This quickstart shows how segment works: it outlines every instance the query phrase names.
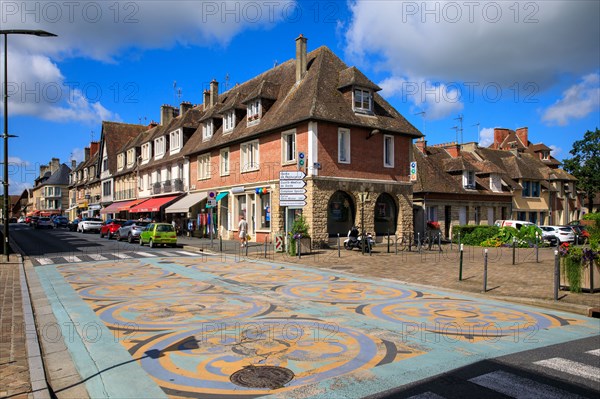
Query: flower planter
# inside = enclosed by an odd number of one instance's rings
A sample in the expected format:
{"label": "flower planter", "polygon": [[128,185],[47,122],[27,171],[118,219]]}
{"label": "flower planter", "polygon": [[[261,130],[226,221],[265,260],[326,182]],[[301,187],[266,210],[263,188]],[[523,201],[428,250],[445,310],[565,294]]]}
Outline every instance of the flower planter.
{"label": "flower planter", "polygon": [[[590,266],[590,262],[586,262],[586,264],[580,266],[581,273],[580,276],[580,286],[582,291],[593,293],[600,290],[600,266],[598,261],[594,261],[591,268]],[[564,289],[571,289],[571,284],[567,276],[566,267],[564,262],[561,262],[560,271],[560,287]]]}
{"label": "flower planter", "polygon": [[[311,252],[311,238],[301,238],[299,241],[300,243],[300,250],[301,254],[307,254]],[[296,245],[297,244],[298,240],[297,240],[289,239],[288,246],[288,253],[293,256],[297,256],[297,252]],[[294,242],[295,243],[290,242],[293,240]]]}

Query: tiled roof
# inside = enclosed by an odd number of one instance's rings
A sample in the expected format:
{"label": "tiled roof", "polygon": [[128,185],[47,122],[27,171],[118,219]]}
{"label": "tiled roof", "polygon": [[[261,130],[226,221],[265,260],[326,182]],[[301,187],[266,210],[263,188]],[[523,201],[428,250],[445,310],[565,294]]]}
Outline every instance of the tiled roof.
{"label": "tiled roof", "polygon": [[60,165],[59,169],[54,172],[43,184],[46,185],[69,185],[69,176],[71,169],[64,163]]}
{"label": "tiled roof", "polygon": [[[108,159],[108,168],[111,173],[116,172],[117,160],[117,152],[128,142],[136,138],[139,134],[147,129],[146,125],[120,123],[116,122],[104,121],[102,123],[102,132],[101,134],[103,139],[100,147],[106,146],[106,148]],[[104,151],[101,147],[99,151]]]}
{"label": "tiled roof", "polygon": [[382,90],[381,88],[370,80],[359,70],[353,66],[343,70],[339,72],[339,80],[338,89],[342,89],[351,86],[355,86],[372,89],[376,91]]}

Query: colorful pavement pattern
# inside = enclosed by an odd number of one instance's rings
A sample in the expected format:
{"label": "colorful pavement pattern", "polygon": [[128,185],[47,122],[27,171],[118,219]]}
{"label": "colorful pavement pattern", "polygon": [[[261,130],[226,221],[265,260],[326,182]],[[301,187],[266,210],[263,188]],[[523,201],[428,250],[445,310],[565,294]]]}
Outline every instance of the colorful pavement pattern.
{"label": "colorful pavement pattern", "polygon": [[[404,286],[388,280],[370,280],[342,273],[255,261],[205,257],[158,258],[36,267],[70,351],[92,397],[109,396],[128,397],[163,397],[250,398],[270,394],[281,397],[361,397],[421,379],[479,360],[598,334],[598,321],[578,316]],[[294,377],[289,383],[276,389],[245,388],[230,382],[230,376],[246,366],[282,366],[293,371]]]}

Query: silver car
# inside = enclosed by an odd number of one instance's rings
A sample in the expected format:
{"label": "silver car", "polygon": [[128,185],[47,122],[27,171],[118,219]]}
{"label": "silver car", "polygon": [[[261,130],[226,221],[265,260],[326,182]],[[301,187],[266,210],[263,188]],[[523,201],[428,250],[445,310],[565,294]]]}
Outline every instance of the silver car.
{"label": "silver car", "polygon": [[40,217],[37,222],[35,226],[36,229],[40,229],[45,228],[51,229],[53,228],[53,224],[50,218],[48,217]]}
{"label": "silver car", "polygon": [[144,227],[148,225],[150,222],[130,220],[124,223],[118,230],[115,234],[116,241],[126,240],[130,243],[132,243],[139,240],[139,237]]}
{"label": "silver car", "polygon": [[92,232],[100,232],[100,231],[102,224],[102,219],[98,218],[84,218],[78,223],[77,227],[77,231],[81,233]]}
{"label": "silver car", "polygon": [[576,239],[572,229],[570,227],[560,226],[539,226],[543,231],[551,234],[555,236],[560,244],[567,242],[572,242]]}

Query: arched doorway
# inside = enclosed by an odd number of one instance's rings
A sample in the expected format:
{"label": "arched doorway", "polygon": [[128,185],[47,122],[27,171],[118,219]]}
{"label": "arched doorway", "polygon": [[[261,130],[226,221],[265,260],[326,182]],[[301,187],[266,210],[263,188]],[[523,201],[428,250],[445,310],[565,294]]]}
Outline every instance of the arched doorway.
{"label": "arched doorway", "polygon": [[394,235],[397,227],[397,218],[398,212],[396,204],[393,197],[386,193],[382,193],[377,199],[375,206],[374,225],[376,236],[383,236],[388,234]]}
{"label": "arched doorway", "polygon": [[327,230],[330,237],[337,236],[338,232],[342,236],[346,236],[348,232],[354,224],[355,216],[355,208],[353,199],[350,195],[342,191],[336,191],[331,197],[328,204],[327,219]]}

